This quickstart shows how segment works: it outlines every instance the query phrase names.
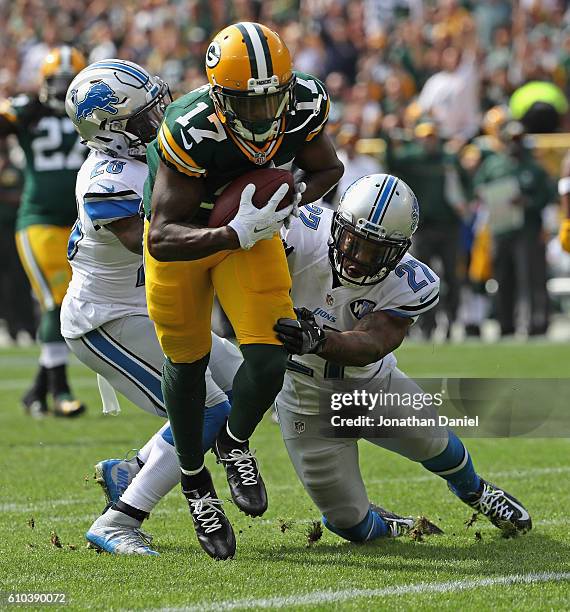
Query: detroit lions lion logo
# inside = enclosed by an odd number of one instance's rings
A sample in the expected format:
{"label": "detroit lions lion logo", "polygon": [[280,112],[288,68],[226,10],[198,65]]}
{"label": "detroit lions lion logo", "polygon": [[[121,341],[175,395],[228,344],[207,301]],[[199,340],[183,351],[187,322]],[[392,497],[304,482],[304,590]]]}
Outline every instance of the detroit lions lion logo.
{"label": "detroit lions lion logo", "polygon": [[414,196],[412,203],[411,212],[411,233],[413,234],[416,230],[418,226],[419,220],[419,204],[417,198]]}
{"label": "detroit lions lion logo", "polygon": [[85,118],[92,116],[95,110],[99,109],[114,115],[118,113],[118,109],[112,105],[119,103],[119,98],[115,94],[114,90],[105,82],[100,81],[93,84],[87,92],[84,99],[80,101],[77,98],[77,90],[72,90],[71,94],[71,98],[76,108],[76,117],[78,122]]}

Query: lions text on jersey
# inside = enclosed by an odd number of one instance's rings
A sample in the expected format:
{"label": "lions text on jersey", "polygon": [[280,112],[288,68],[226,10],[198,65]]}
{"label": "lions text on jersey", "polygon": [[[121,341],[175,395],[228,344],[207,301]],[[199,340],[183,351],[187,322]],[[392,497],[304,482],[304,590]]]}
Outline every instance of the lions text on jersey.
{"label": "lions text on jersey", "polygon": [[[293,286],[292,296],[295,307],[306,307],[314,313],[317,323],[324,329],[350,332],[363,316],[373,311],[384,311],[396,316],[414,318],[434,307],[439,302],[439,278],[430,268],[409,254],[405,255],[395,269],[380,283],[370,286],[345,286],[336,279],[330,264],[328,244],[333,212],[315,205],[301,207],[300,215],[283,234]],[[318,391],[326,379],[355,378],[365,380],[385,378],[396,366],[396,358],[391,352],[381,360],[364,367],[342,366],[324,360],[317,355],[309,354],[290,358],[288,370],[283,388],[277,399],[278,404],[301,414],[314,414],[318,412]]]}
{"label": "lions text on jersey", "polygon": [[62,332],[65,337],[76,338],[108,321],[134,314],[147,315],[142,257],[126,249],[115,235],[105,226],[116,220],[137,215],[140,207],[147,170],[145,163],[131,159],[116,159],[97,151],[93,151],[80,169],[77,177],[76,192],[78,216],[69,240],[68,255],[73,274],[64,303],[62,313]]}

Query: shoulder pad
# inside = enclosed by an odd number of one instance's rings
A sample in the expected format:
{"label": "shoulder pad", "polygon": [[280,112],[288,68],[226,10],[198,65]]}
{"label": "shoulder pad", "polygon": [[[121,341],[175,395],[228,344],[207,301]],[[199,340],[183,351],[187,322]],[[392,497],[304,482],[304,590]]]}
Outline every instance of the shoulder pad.
{"label": "shoulder pad", "polygon": [[93,180],[89,185],[87,191],[83,196],[83,204],[85,212],[95,225],[103,225],[122,218],[134,216],[139,214],[142,200],[141,196],[128,186],[118,179],[105,179]]}
{"label": "shoulder pad", "polygon": [[439,301],[439,291],[440,283],[438,275],[426,265],[407,253],[388,278],[392,280],[394,287],[390,300],[391,304],[386,309],[398,316],[415,317],[435,307]]}
{"label": "shoulder pad", "polygon": [[295,99],[295,111],[302,119],[301,123],[306,133],[306,140],[310,141],[321,132],[327,122],[330,108],[330,99],[323,83],[318,79],[310,75],[304,73],[296,72]]}
{"label": "shoulder pad", "polygon": [[195,177],[205,177],[207,173],[208,161],[215,142],[226,139],[226,133],[215,112],[212,101],[209,95],[209,86],[205,85],[184,96],[169,106],[164,120],[158,134],[157,141],[160,158],[171,168],[185,174]]}
{"label": "shoulder pad", "polygon": [[20,94],[10,99],[10,102],[13,108],[20,109],[25,107],[31,104],[32,100],[28,95],[24,94]]}

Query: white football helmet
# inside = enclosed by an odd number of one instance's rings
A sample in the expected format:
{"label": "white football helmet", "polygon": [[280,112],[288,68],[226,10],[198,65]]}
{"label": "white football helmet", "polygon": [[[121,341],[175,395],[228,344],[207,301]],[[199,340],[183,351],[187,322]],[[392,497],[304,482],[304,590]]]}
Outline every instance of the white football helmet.
{"label": "white football helmet", "polygon": [[115,157],[133,157],[139,159],[145,159],[146,145],[154,139],[163,117],[166,107],[172,101],[169,89],[166,83],[156,76],[152,76],[140,66],[132,62],[115,59],[109,59],[96,62],[83,69],[72,81],[67,92],[65,104],[66,111],[86,145]]}
{"label": "white football helmet", "polygon": [[408,184],[394,176],[385,174],[374,174],[360,178],[350,185],[341,197],[339,206],[333,217],[329,247],[330,263],[343,284],[363,286],[376,284],[384,279],[397,265],[411,245],[411,237],[418,225],[419,217],[419,207],[417,199]]}

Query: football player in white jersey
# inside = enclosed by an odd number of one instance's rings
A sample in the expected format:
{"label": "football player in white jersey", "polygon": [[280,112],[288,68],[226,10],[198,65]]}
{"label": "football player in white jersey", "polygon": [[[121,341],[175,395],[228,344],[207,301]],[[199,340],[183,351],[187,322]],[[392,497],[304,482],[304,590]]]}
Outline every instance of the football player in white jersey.
{"label": "football player in white jersey", "polygon": [[[298,320],[280,319],[275,328],[279,338],[292,356],[283,388],[276,400],[281,431],[294,467],[306,490],[322,513],[323,524],[330,530],[349,541],[365,541],[384,536],[398,535],[412,527],[414,520],[396,516],[370,503],[359,469],[357,438],[331,438],[322,435],[319,411],[319,391],[327,386],[327,379],[355,380],[352,388],[411,397],[425,397],[422,389],[397,368],[393,351],[399,347],[416,317],[434,307],[439,300],[439,278],[430,268],[407,253],[419,219],[419,207],[415,195],[404,182],[391,175],[375,174],[356,180],[343,195],[336,213],[313,206],[306,207],[284,235],[293,283],[292,296]],[[398,437],[368,438],[371,442],[420,463],[427,469],[445,479],[451,491],[506,533],[527,532],[532,526],[529,514],[515,498],[479,476],[464,445],[450,429],[435,425],[418,430],[413,427],[403,428]],[[423,406],[400,404],[387,416],[405,419],[415,415],[438,422],[436,409],[426,401]]]}
{"label": "football player in white jersey", "polygon": [[[336,213],[315,205],[304,206],[283,235],[292,281],[292,295],[299,320],[281,319],[276,326],[277,334],[292,355],[283,388],[276,401],[282,434],[294,467],[306,490],[322,513],[324,526],[350,542],[403,535],[413,527],[414,519],[396,515],[370,503],[359,468],[357,438],[340,439],[322,436],[319,412],[319,392],[333,379],[356,379],[370,391],[424,396],[422,389],[397,368],[393,352],[402,342],[410,325],[423,313],[437,304],[439,297],[439,279],[431,269],[407,253],[419,219],[419,207],[414,194],[404,182],[391,175],[378,174],[361,178],[347,189]],[[370,442],[421,463],[427,470],[445,479],[452,492],[507,534],[529,531],[532,525],[528,512],[514,497],[480,477],[476,472],[469,454],[460,439],[448,428],[432,427],[391,438],[370,438]],[[434,407],[421,405],[422,417],[437,416]],[[405,418],[415,411],[400,404],[397,416]],[[129,488],[141,486],[135,478]]]}
{"label": "football player in white jersey", "polygon": [[[166,417],[161,388],[161,370],[164,357],[146,309],[142,247],[143,222],[139,214],[147,172],[145,160],[146,145],[154,138],[170,96],[167,85],[134,63],[112,59],[94,63],[80,72],[70,85],[66,99],[66,111],[86,145],[92,150],[79,171],[76,186],[78,217],[69,239],[68,256],[73,274],[62,306],[61,329],[67,344],[80,360],[97,373],[102,393],[108,384],[147,412]],[[106,491],[115,489],[118,481],[138,472],[144,495],[113,496],[116,503],[94,523],[87,534],[87,539],[98,548],[117,553],[155,554],[137,528],[157,502],[175,483],[162,477],[165,465],[179,471],[171,433],[167,423],[134,458],[128,461],[108,460],[96,465],[97,477]],[[207,387],[203,448],[210,448],[231,409],[226,393],[241,362],[239,351],[229,342],[214,336]]]}

